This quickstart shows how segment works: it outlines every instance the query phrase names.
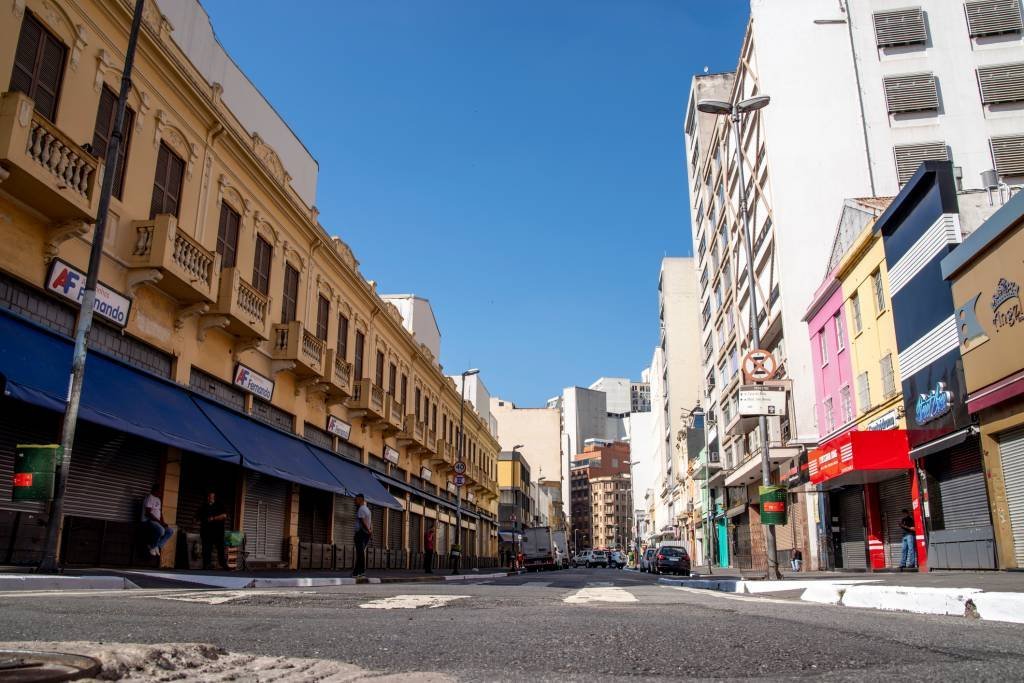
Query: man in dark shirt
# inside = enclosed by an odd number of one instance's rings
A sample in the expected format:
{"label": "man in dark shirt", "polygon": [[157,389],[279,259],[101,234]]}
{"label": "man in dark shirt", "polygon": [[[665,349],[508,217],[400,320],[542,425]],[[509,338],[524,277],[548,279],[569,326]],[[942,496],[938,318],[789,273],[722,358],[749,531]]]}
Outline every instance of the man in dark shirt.
{"label": "man in dark shirt", "polygon": [[202,544],[203,560],[203,569],[211,569],[212,549],[217,548],[219,567],[226,570],[224,537],[225,527],[225,522],[227,515],[223,505],[216,498],[215,492],[211,491],[207,493],[207,499],[200,508],[198,514]]}
{"label": "man in dark shirt", "polygon": [[902,509],[903,516],[900,522],[900,527],[903,533],[902,540],[900,571],[907,569],[913,569],[916,565],[916,529],[914,520],[908,509]]}

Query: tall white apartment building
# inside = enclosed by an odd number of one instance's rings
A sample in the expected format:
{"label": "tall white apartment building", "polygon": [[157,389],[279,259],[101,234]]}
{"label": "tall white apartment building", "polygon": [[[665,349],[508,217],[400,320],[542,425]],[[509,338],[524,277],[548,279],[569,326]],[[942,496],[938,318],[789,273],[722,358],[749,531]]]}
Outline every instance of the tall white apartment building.
{"label": "tall white apartment building", "polygon": [[[698,261],[702,377],[714,426],[708,452],[720,450],[724,469],[709,482],[726,508],[739,509],[720,487],[752,485],[759,479],[757,423],[735,415],[740,360],[749,347],[749,290],[738,205],[736,155],[729,118],[700,113],[695,106],[701,98],[739,101],[754,95],[770,95],[770,105],[744,118],[741,151],[752,237],[761,346],[773,351],[793,389],[788,418],[769,420],[774,462],[787,469],[800,448],[816,442],[813,381],[809,340],[800,320],[826,269],[838,209],[846,197],[893,196],[924,159],[951,159],[964,190],[992,184],[981,175],[992,168],[1001,182],[1018,183],[1024,175],[1024,44],[1019,0],[789,0],[782,2],[751,0],[751,14],[735,73],[696,76],[692,83],[685,121],[694,252]],[[810,566],[818,552],[816,538],[809,538]],[[814,495],[807,495],[808,516],[813,519]],[[745,558],[758,553],[747,546]]]}
{"label": "tall white apartment building", "polygon": [[606,396],[606,406],[607,424],[604,438],[611,440],[623,440],[629,437],[629,416],[631,412],[631,388],[632,382],[627,378],[600,377],[590,385],[589,389],[603,392]]}

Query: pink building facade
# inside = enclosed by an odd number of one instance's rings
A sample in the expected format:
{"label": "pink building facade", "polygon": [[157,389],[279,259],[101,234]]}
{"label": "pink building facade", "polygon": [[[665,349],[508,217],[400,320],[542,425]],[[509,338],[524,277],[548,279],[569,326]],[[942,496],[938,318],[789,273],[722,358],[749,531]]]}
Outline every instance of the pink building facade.
{"label": "pink building facade", "polygon": [[804,319],[807,324],[811,346],[815,388],[818,435],[824,440],[849,430],[853,425],[857,412],[847,326],[843,306],[843,295],[839,281],[830,273],[816,293]]}

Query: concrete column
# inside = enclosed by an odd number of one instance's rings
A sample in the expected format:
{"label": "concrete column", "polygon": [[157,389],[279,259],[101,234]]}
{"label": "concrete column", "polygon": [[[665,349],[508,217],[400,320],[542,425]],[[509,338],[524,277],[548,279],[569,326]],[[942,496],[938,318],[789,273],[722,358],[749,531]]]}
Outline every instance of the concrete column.
{"label": "concrete column", "polygon": [[290,484],[286,510],[285,529],[285,541],[288,545],[288,556],[289,568],[294,570],[298,568],[298,547],[299,543],[298,534],[300,489],[298,484]]}
{"label": "concrete column", "polygon": [[[177,527],[177,517],[182,455],[180,449],[168,447],[164,459],[161,485],[162,491],[162,508],[165,521],[172,526]],[[161,568],[173,568],[175,563],[175,552],[181,531],[179,529],[162,551],[159,564]]]}

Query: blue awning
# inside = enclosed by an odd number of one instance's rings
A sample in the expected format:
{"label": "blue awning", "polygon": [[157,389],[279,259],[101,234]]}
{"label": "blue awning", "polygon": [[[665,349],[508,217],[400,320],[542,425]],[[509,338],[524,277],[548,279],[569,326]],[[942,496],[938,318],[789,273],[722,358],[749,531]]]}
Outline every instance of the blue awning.
{"label": "blue awning", "polygon": [[[187,391],[173,383],[128,366],[90,349],[87,359],[83,392],[79,415],[80,419],[171,446],[234,463],[239,461],[238,453],[200,412]],[[0,373],[5,379],[5,395],[54,411],[63,412],[68,388],[73,347],[70,340],[7,312],[0,310]]]}
{"label": "blue awning", "polygon": [[304,441],[262,424],[246,416],[201,398],[193,397],[195,404],[241,455],[243,467],[285,480],[323,490],[344,494],[345,489],[307,448]]}
{"label": "blue awning", "polygon": [[310,451],[321,463],[345,488],[348,495],[353,497],[361,492],[369,503],[398,510],[403,509],[399,503],[377,480],[369,470],[319,447],[306,443],[305,445]]}

